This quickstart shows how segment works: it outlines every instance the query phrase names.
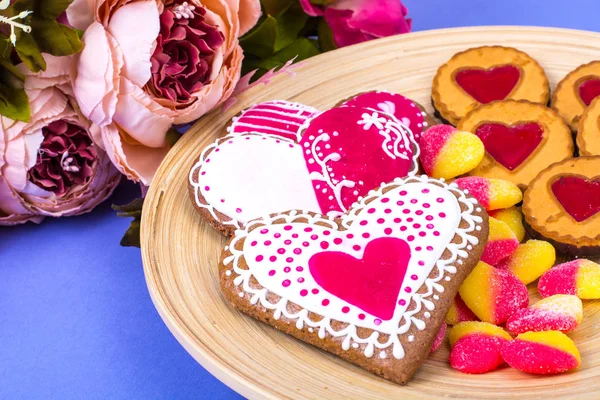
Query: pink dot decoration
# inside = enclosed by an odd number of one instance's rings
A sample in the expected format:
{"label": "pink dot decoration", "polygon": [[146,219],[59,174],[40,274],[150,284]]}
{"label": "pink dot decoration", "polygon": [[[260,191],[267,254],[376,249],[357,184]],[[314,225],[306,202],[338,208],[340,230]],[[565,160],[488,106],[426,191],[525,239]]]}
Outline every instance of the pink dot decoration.
{"label": "pink dot decoration", "polygon": [[402,300],[399,300],[399,305],[402,306],[406,305],[406,301],[404,299],[400,299]]}
{"label": "pink dot decoration", "polygon": [[404,205],[404,201],[400,200],[399,202],[398,200],[396,204],[400,206]]}
{"label": "pink dot decoration", "polygon": [[396,223],[398,223],[402,222],[402,219],[400,218],[394,218],[394,220],[392,220]]}
{"label": "pink dot decoration", "polygon": [[329,305],[330,302],[329,299],[325,299],[322,301],[322,305],[325,306]]}
{"label": "pink dot decoration", "polygon": [[412,275],[411,276],[412,281],[413,280],[417,280],[418,278],[418,276],[414,274]]}
{"label": "pink dot decoration", "polygon": [[410,212],[410,210],[408,209],[403,209],[402,213],[403,212],[405,214],[409,214]]}
{"label": "pink dot decoration", "polygon": [[334,244],[338,245],[342,243],[342,239],[340,238],[336,238],[333,240]]}
{"label": "pink dot decoration", "polygon": [[318,294],[319,293],[319,289],[315,289],[317,288],[313,289],[310,291],[314,294]]}
{"label": "pink dot decoration", "polygon": [[298,238],[299,235],[297,233],[293,233],[295,234],[292,234],[292,238]]}
{"label": "pink dot decoration", "polygon": [[443,212],[440,212],[439,215],[441,218],[445,218],[446,216],[447,215]]}
{"label": "pink dot decoration", "polygon": [[433,229],[434,227],[434,225],[432,224],[428,224],[425,226],[429,229]]}
{"label": "pink dot decoration", "polygon": [[291,263],[293,262],[293,258],[292,257],[288,257],[287,259],[286,257],[286,262]]}
{"label": "pink dot decoration", "polygon": [[401,225],[400,230],[404,232],[405,230],[406,232],[407,228],[406,226],[402,226]]}
{"label": "pink dot decoration", "polygon": [[371,208],[366,211],[370,214],[374,213],[376,211],[375,208]]}
{"label": "pink dot decoration", "polygon": [[302,250],[300,248],[296,248],[293,250],[294,254],[298,255],[302,253]]}
{"label": "pink dot decoration", "polygon": [[200,173],[202,174],[200,175],[205,175],[206,173],[206,171],[204,171]]}
{"label": "pink dot decoration", "polygon": [[427,217],[426,215],[426,219],[427,221],[431,221],[433,220],[433,216],[429,215]]}
{"label": "pink dot decoration", "polygon": [[422,190],[422,193],[429,193],[429,189],[426,188]]}
{"label": "pink dot decoration", "polygon": [[289,279],[285,279],[282,283],[283,286],[286,287],[290,286],[291,282]]}
{"label": "pink dot decoration", "polygon": [[309,293],[308,292],[306,289],[302,289],[300,292],[300,295],[304,297],[305,296]]}
{"label": "pink dot decoration", "polygon": [[288,239],[284,241],[284,242],[285,245],[289,245],[293,242],[289,239]]}
{"label": "pink dot decoration", "polygon": [[347,306],[345,306],[342,308],[342,312],[344,313],[348,313],[350,310],[351,309]]}
{"label": "pink dot decoration", "polygon": [[385,197],[383,198],[382,198],[381,202],[384,203],[385,203],[389,202],[389,198]]}
{"label": "pink dot decoration", "polygon": [[274,236],[276,238],[280,238],[281,236],[281,234],[279,233],[275,233]]}
{"label": "pink dot decoration", "polygon": [[320,247],[323,249],[327,249],[329,247],[329,243],[325,241],[323,241],[320,243]]}
{"label": "pink dot decoration", "polygon": [[388,208],[389,209],[385,209],[384,212],[384,213],[389,214],[393,211],[392,210]]}
{"label": "pink dot decoration", "polygon": [[418,265],[423,266],[425,265],[425,262],[424,261],[420,261],[419,260]]}
{"label": "pink dot decoration", "polygon": [[302,244],[304,247],[308,247],[310,245],[309,242],[305,242],[307,241],[303,242]]}
{"label": "pink dot decoration", "polygon": [[436,231],[435,232],[434,230],[433,235],[437,237],[438,236],[440,236],[440,232]]}
{"label": "pink dot decoration", "polygon": [[420,237],[424,237],[426,236],[426,232],[422,231],[420,233],[419,231],[419,235]]}
{"label": "pink dot decoration", "polygon": [[261,262],[264,258],[262,255],[258,255],[255,259],[257,262]]}
{"label": "pink dot decoration", "polygon": [[301,272],[302,272],[304,268],[301,266],[297,266],[296,269],[296,271]]}
{"label": "pink dot decoration", "polygon": [[411,204],[415,204],[419,201],[416,199],[411,199],[410,202]]}
{"label": "pink dot decoration", "polygon": [[283,248],[279,248],[277,251],[278,254],[284,254],[286,250]]}
{"label": "pink dot decoration", "polygon": [[257,245],[257,241],[252,241],[251,244],[251,246],[256,246]]}
{"label": "pink dot decoration", "polygon": [[425,248],[429,251],[433,251],[433,247],[432,246],[428,246]]}
{"label": "pink dot decoration", "polygon": [[284,272],[289,273],[291,270],[292,269],[288,266],[287,265],[284,269]]}
{"label": "pink dot decoration", "polygon": [[311,241],[312,240],[316,240],[318,239],[318,235],[314,234],[310,236]]}
{"label": "pink dot decoration", "polygon": [[288,231],[292,229],[292,226],[290,225],[286,225],[284,228],[284,230]]}
{"label": "pink dot decoration", "polygon": [[411,242],[409,241],[414,241],[415,237],[413,235],[409,235],[407,238],[408,241]]}
{"label": "pink dot decoration", "polygon": [[430,204],[428,203],[424,203],[423,206],[425,208],[430,208]]}
{"label": "pink dot decoration", "polygon": [[350,233],[345,236],[350,239],[351,239],[355,236],[351,233]]}
{"label": "pink dot decoration", "polygon": [[242,209],[240,208],[236,208],[236,213],[241,213],[242,211]]}
{"label": "pink dot decoration", "polygon": [[259,232],[262,234],[264,234],[268,233],[268,229],[263,229]]}
{"label": "pink dot decoration", "polygon": [[307,232],[311,232],[312,230],[312,228],[311,227],[308,227],[304,228],[304,231]]}
{"label": "pink dot decoration", "polygon": [[442,198],[438,198],[435,200],[439,203],[443,203],[444,201],[444,199]]}
{"label": "pink dot decoration", "polygon": [[375,319],[374,322],[375,325],[379,326],[382,322],[382,320],[380,319]]}
{"label": "pink dot decoration", "polygon": [[269,272],[269,276],[274,276],[276,272],[275,270],[270,270]]}
{"label": "pink dot decoration", "polygon": [[302,277],[301,277],[296,280],[300,283],[302,283],[306,280]]}
{"label": "pink dot decoration", "polygon": [[419,216],[422,215],[423,215],[423,211],[421,210],[417,210],[415,214]]}
{"label": "pink dot decoration", "polygon": [[361,248],[361,246],[359,245],[354,245],[353,248],[355,251],[359,251]]}
{"label": "pink dot decoration", "polygon": [[399,192],[399,195],[404,196],[407,194],[407,191],[403,190]]}
{"label": "pink dot decoration", "polygon": [[413,290],[409,287],[406,287],[405,290],[407,293],[411,293],[412,291]]}
{"label": "pink dot decoration", "polygon": [[392,233],[392,229],[390,228],[385,228],[384,231],[385,234],[390,235]]}
{"label": "pink dot decoration", "polygon": [[379,218],[378,220],[377,218],[377,223],[379,224],[383,224],[385,221],[385,219],[383,218]]}
{"label": "pink dot decoration", "polygon": [[277,257],[273,255],[274,256],[270,256],[269,260],[272,262],[275,262],[277,259]]}
{"label": "pink dot decoration", "polygon": [[414,249],[417,251],[421,251],[422,249],[422,247],[420,246],[418,246]]}
{"label": "pink dot decoration", "polygon": [[413,224],[413,227],[416,229],[420,228],[422,226],[418,223],[414,223],[416,224]]}
{"label": "pink dot decoration", "polygon": [[360,225],[363,226],[367,225],[368,223],[369,222],[365,220],[361,220],[363,221],[360,221]]}
{"label": "pink dot decoration", "polygon": [[271,245],[271,241],[269,240],[268,240],[264,242],[264,245],[267,246]]}
{"label": "pink dot decoration", "polygon": [[366,316],[364,315],[366,314],[362,314],[362,313],[358,315],[358,317],[360,320],[364,320]]}
{"label": "pink dot decoration", "polygon": [[332,233],[331,232],[327,230],[322,233],[326,236],[328,236]]}

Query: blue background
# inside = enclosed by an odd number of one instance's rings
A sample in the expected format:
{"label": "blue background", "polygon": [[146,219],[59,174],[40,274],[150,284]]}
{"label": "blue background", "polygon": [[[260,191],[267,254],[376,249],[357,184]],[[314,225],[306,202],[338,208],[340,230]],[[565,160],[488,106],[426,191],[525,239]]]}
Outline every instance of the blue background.
{"label": "blue background", "polygon": [[[222,399],[240,398],[234,392],[214,378],[192,359],[171,335],[155,310],[146,289],[139,249],[120,247],[118,243],[129,222],[117,217],[109,206],[110,200],[90,214],[78,217],[55,220],[49,219],[39,226],[31,224],[12,228],[0,228],[0,399],[79,399],[83,398],[140,399],[184,399],[199,398]],[[564,27],[600,31],[600,2],[596,0],[547,1],[533,0],[405,0],[415,31],[439,28],[478,25],[530,25]],[[121,204],[127,202],[137,194],[137,188],[131,184],[123,184],[111,201]]]}

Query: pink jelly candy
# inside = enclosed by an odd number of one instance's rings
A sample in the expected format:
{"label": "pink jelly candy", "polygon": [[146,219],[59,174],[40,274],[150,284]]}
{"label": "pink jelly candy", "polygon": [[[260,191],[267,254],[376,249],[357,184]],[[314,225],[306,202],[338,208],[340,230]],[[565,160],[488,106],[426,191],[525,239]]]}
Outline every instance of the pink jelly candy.
{"label": "pink jelly candy", "polygon": [[446,324],[451,325],[455,325],[461,322],[470,321],[475,321],[478,319],[475,315],[466,305],[460,296],[460,294],[457,294],[454,299],[446,316]]}
{"label": "pink jelly candy", "polygon": [[431,353],[435,352],[440,346],[445,338],[447,329],[447,325],[446,323],[442,323],[442,325],[432,345],[430,352]]}
{"label": "pink jelly candy", "polygon": [[582,301],[574,295],[559,295],[561,294],[548,297],[527,308],[519,310],[509,318],[506,324],[507,329],[512,333],[519,334],[531,331],[537,332],[542,331],[559,331],[566,332],[574,330],[579,324],[583,317]]}
{"label": "pink jelly candy", "polygon": [[488,242],[481,257],[481,260],[491,265],[497,265],[499,262],[513,254],[519,246],[519,242],[515,234],[506,223],[490,217],[489,220],[489,231]]}
{"label": "pink jelly candy", "polygon": [[511,182],[505,180],[479,177],[475,176],[470,176],[456,179],[453,183],[457,184],[459,188],[467,191],[478,200],[480,204],[488,210],[504,209],[513,206],[522,200],[522,193],[518,186]]}
{"label": "pink jelly candy", "polygon": [[600,265],[587,259],[579,259],[558,265],[548,270],[540,279],[538,283],[538,290],[542,297],[547,297],[556,294],[566,294],[575,295],[582,299],[600,299]]}

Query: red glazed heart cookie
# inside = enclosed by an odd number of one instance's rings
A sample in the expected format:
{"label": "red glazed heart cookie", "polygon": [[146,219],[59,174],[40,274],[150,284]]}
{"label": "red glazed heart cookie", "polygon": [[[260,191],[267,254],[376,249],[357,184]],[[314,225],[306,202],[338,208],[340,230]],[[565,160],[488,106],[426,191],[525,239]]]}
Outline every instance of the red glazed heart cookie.
{"label": "red glazed heart cookie", "polygon": [[260,133],[269,134],[283,137],[292,140],[298,140],[298,135],[300,128],[305,122],[309,118],[318,112],[315,108],[299,103],[291,102],[280,100],[276,100],[259,103],[243,111],[232,119],[231,123],[226,128],[227,134]]}
{"label": "red glazed heart cookie", "polygon": [[578,127],[578,122],[585,110],[600,93],[600,61],[595,61],[581,66],[572,71],[560,81],[552,96],[552,106],[569,125],[572,130],[576,131]]}
{"label": "red glazed heart cookie", "polygon": [[577,255],[591,255],[600,254],[600,156],[576,158],[553,164],[538,175],[525,193],[522,210],[527,224],[536,235],[545,238],[555,244],[557,250]]}
{"label": "red glazed heart cookie", "polygon": [[538,172],[555,162],[572,157],[573,153],[573,140],[569,129],[564,122],[556,112],[544,106],[526,101],[497,101],[481,107],[469,113],[458,125],[458,129],[475,133],[483,142],[486,150],[486,154],[482,162],[469,174],[482,177],[503,179],[525,188]]}
{"label": "red glazed heart cookie", "polygon": [[302,209],[326,214],[339,215],[361,196],[385,182],[417,172],[418,147],[407,129],[392,116],[373,110],[354,107],[344,107],[329,110],[306,122],[299,132],[303,137],[299,143],[275,134],[239,133],[225,136],[206,148],[190,173],[190,193],[196,207],[204,218],[217,229],[229,234],[249,221],[272,213],[295,209]]}
{"label": "red glazed heart cookie", "polygon": [[432,99],[434,107],[443,119],[455,126],[471,111],[481,105],[500,100],[528,100],[536,103],[547,104],[550,94],[549,84],[544,71],[537,62],[525,53],[513,48],[497,46],[485,46],[467,50],[455,55],[445,64],[439,68],[433,82],[432,93]]}
{"label": "red glazed heart cookie", "polygon": [[422,133],[429,127],[437,124],[434,118],[428,115],[423,106],[399,94],[382,91],[371,91],[357,95],[350,99],[342,103],[342,105],[375,109],[395,116],[403,125],[409,129],[418,145]]}
{"label": "red glazed heart cookie", "polygon": [[303,211],[290,211],[250,222],[242,229],[238,230],[225,250],[220,266],[220,279],[223,292],[236,308],[293,336],[339,356],[372,372],[398,383],[406,383],[427,356],[460,284],[479,259],[487,236],[487,214],[477,201],[454,186],[423,176],[408,178],[385,184],[354,205],[347,214],[337,219]]}

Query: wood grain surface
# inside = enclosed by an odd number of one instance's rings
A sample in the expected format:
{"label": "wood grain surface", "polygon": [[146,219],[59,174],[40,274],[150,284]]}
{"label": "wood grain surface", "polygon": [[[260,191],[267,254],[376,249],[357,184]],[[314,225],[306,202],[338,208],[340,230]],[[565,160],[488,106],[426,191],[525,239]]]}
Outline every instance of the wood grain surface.
{"label": "wood grain surface", "polygon": [[[457,52],[475,46],[496,44],[516,47],[532,55],[545,69],[553,88],[562,77],[579,65],[600,58],[600,34],[562,29],[522,27],[476,27],[421,32],[377,40],[323,54],[294,67],[293,75],[279,74],[267,85],[260,85],[244,93],[232,107],[223,112],[219,110],[204,117],[186,133],[161,164],[145,201],[142,225],[142,253],[146,279],[152,300],[169,329],[190,354],[210,372],[242,395],[251,398],[373,399],[378,398],[459,398],[463,399],[504,398],[591,398],[600,396],[600,302],[585,301],[583,324],[571,335],[582,354],[582,365],[577,371],[557,376],[536,377],[505,368],[480,376],[462,374],[451,369],[447,361],[449,349],[447,342],[427,360],[408,387],[395,385],[281,333],[234,310],[219,291],[217,262],[226,239],[200,219],[187,195],[188,172],[203,148],[218,137],[227,121],[240,110],[260,101],[280,99],[302,102],[323,110],[360,91],[383,89],[400,93],[422,103],[430,112],[431,83],[437,68]],[[537,292],[532,288],[532,302],[537,301]]]}

